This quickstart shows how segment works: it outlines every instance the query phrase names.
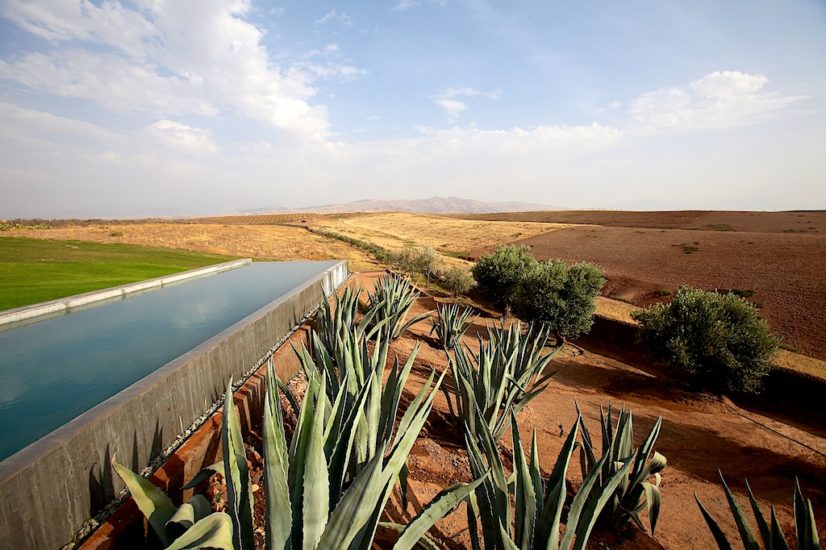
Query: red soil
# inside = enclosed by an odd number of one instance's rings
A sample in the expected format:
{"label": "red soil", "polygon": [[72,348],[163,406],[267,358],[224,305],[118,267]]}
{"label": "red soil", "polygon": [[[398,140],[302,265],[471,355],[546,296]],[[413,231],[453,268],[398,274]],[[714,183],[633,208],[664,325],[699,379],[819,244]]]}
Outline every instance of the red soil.
{"label": "red soil", "polygon": [[[594,263],[604,269],[609,280],[603,294],[639,305],[646,305],[658,299],[658,291],[674,292],[677,287],[686,284],[708,289],[737,289],[755,292],[750,299],[761,308],[760,314],[783,340],[808,355],[822,359],[826,358],[826,278],[826,235],[646,229],[579,225],[516,241],[532,247],[533,254],[539,259],[557,258],[572,262],[586,261]],[[489,251],[477,250],[470,253],[476,257]]]}
{"label": "red soil", "polygon": [[666,229],[687,229],[723,231],[825,234],[826,230],[826,211],[758,212],[718,211],[655,211],[645,212],[596,210],[598,211],[559,211],[506,213],[467,215],[456,215],[461,218],[497,221],[525,221],[576,224],[587,224],[609,226]]}
{"label": "red soil", "polygon": [[[567,347],[552,363],[557,373],[547,390],[525,407],[518,417],[524,440],[536,429],[543,470],[547,475],[563,443],[560,427],[566,435],[576,419],[574,400],[579,403],[592,433],[598,433],[599,406],[611,403],[633,409],[638,445],[657,417],[663,416],[663,425],[656,449],[668,458],[668,466],[663,474],[661,515],[654,540],[634,528],[618,537],[598,533],[591,541],[589,548],[712,548],[714,543],[694,500],[696,493],[722,526],[731,541],[739,540],[717,477],[719,467],[742,504],[747,502],[742,481],[747,477],[764,510],[773,502],[787,535],[793,536],[792,496],[795,476],[799,477],[804,493],[812,500],[820,532],[826,532],[826,425],[821,418],[809,418],[780,404],[744,404],[685,391],[680,384],[631,351],[586,346],[586,352]],[[439,396],[425,433],[416,443],[410,458],[412,498],[407,514],[398,513],[398,500],[390,516],[401,521],[430,500],[442,487],[468,479],[467,459],[458,433],[454,429],[443,397]],[[429,323],[421,322],[412,330],[417,338],[404,337],[393,345],[405,357],[417,340],[423,340],[408,392],[414,392],[432,367],[445,369],[444,353],[427,343]],[[466,512],[462,507],[437,525],[435,533],[450,548],[468,548]],[[577,485],[581,479],[577,461],[573,461],[567,477]],[[436,307],[432,299],[422,299],[416,309],[420,311]],[[473,328],[465,339],[473,346]],[[502,441],[510,446],[508,435]]]}

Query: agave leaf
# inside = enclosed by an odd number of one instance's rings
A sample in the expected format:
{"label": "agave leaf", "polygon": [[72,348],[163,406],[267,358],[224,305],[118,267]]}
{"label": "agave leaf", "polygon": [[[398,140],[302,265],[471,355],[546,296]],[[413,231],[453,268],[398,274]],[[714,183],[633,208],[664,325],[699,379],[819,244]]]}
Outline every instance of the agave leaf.
{"label": "agave leaf", "polygon": [[325,528],[329,510],[329,486],[327,466],[324,447],[325,378],[322,376],[321,384],[316,397],[315,408],[311,420],[310,433],[303,477],[303,550],[313,550],[317,547]]}
{"label": "agave leaf", "polygon": [[[417,541],[416,545],[423,550],[441,550],[441,548],[435,541],[425,534]],[[404,531],[407,526],[392,522],[379,522],[378,526],[385,529],[388,529],[395,532],[400,535]]]}
{"label": "agave leaf", "polygon": [[113,460],[112,465],[129,490],[138,507],[147,519],[150,525],[165,546],[169,543],[166,534],[165,524],[176,513],[176,508],[164,491],[146,479]]}
{"label": "agave leaf", "polygon": [[718,471],[725,494],[740,535],[743,545],[746,550],[759,550],[759,545],[742,509],[726,483],[722,473]]}
{"label": "agave leaf", "polygon": [[772,537],[770,529],[763,515],[763,514],[747,480],[746,479],[745,484],[747,491],[753,514],[758,525],[763,543],[766,548],[772,548]]}
{"label": "agave leaf", "polygon": [[319,548],[341,549],[348,548],[358,534],[372,515],[376,501],[380,498],[382,487],[382,458],[384,449],[381,449],[359,474],[331,514],[318,545]]}
{"label": "agave leaf", "polygon": [[[658,483],[654,484],[647,482],[643,482],[642,485],[645,493],[646,503],[652,536],[655,532],[656,526],[659,514],[661,503],[661,493],[658,479]],[[635,513],[633,517],[640,526],[640,521]],[[641,525],[641,529],[645,529]]]}
{"label": "agave leaf", "polygon": [[555,550],[559,549],[559,532],[564,503],[567,495],[566,490],[566,481],[565,477],[575,444],[581,417],[578,416],[567,437],[559,454],[551,474],[546,485],[546,495],[543,507],[543,514],[540,525],[540,540],[548,539],[547,548]]}
{"label": "agave leaf", "polygon": [[534,535],[537,510],[537,497],[534,490],[534,482],[522,447],[520,435],[515,416],[512,412],[511,417],[514,459],[514,474],[516,479],[515,488],[515,524],[514,529],[516,545],[522,548],[532,548]]}
{"label": "agave leaf", "polygon": [[[573,522],[576,527],[576,539],[573,546],[574,550],[581,550],[585,547],[590,537],[591,532],[603,509],[610,499],[614,497],[615,491],[619,485],[628,474],[632,466],[632,462],[628,460],[623,467],[618,470],[603,486],[598,488],[595,494],[595,497],[591,498],[585,511],[584,515],[577,517]],[[569,519],[566,525],[566,536],[572,526],[572,520],[569,513]],[[574,499],[574,503],[579,495],[579,491]],[[572,502],[572,510],[574,505]]]}
{"label": "agave leaf", "polygon": [[228,513],[233,522],[233,527],[232,531],[236,550],[253,549],[253,533],[252,502],[248,468],[241,433],[240,422],[236,408],[233,402],[232,379],[230,379],[225,396],[221,436],[223,457],[228,500],[227,507]]}
{"label": "agave leaf", "polygon": [[193,479],[182,487],[183,490],[190,489],[198,486],[202,482],[212,477],[213,475],[218,474],[224,476],[224,464],[222,460],[209,466],[205,467],[196,474]]}
{"label": "agave leaf", "polygon": [[706,509],[695,493],[695,499],[719,549],[720,550],[731,550],[731,546],[718,524]]}
{"label": "agave leaf", "polygon": [[408,550],[412,548],[424,537],[429,529],[440,519],[446,515],[462,501],[486,479],[486,475],[477,479],[470,483],[459,483],[441,491],[428,505],[423,508],[405,529],[395,546],[393,550]]}
{"label": "agave leaf", "polygon": [[212,513],[211,503],[202,495],[194,495],[188,502],[181,505],[172,517],[167,521],[166,526],[168,540],[172,540],[176,539],[200,520]]}
{"label": "agave leaf", "polygon": [[217,512],[207,516],[196,523],[175,541],[167,550],[183,550],[207,548],[216,548],[224,550],[234,550],[233,541],[233,523],[229,515],[221,512]]}
{"label": "agave leaf", "polygon": [[773,549],[776,548],[780,550],[789,550],[788,544],[782,531],[774,506],[771,506],[771,528]]}
{"label": "agave leaf", "polygon": [[505,550],[519,550],[519,547],[514,543],[509,534],[506,528],[500,524],[499,526],[501,537],[502,545]]}
{"label": "agave leaf", "polygon": [[[288,484],[288,461],[283,422],[277,409],[273,410],[274,406],[280,408],[277,398],[278,386],[270,385],[265,401],[263,427],[264,451],[265,464],[264,473],[267,525],[266,532],[267,548],[274,550],[282,550],[289,539],[291,530],[292,518],[292,509]],[[277,395],[273,400],[270,396],[270,390]]]}

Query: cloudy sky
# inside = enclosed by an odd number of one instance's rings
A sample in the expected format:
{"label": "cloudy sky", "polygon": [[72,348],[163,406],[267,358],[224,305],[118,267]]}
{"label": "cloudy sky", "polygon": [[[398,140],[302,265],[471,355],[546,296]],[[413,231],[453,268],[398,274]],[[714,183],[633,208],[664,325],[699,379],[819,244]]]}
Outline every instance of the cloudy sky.
{"label": "cloudy sky", "polygon": [[526,201],[578,208],[826,209],[826,3],[819,0],[763,0],[595,2],[591,1],[398,0],[363,2],[285,2],[197,0],[71,1],[0,0],[0,217],[131,216],[217,213],[324,204],[365,198],[388,199],[454,195],[492,201]]}

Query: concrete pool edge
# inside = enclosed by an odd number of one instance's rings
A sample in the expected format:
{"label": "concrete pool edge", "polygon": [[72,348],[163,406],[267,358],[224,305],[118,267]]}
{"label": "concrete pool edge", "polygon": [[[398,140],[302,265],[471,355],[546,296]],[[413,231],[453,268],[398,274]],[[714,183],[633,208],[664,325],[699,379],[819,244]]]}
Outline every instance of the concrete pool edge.
{"label": "concrete pool edge", "polygon": [[230,375],[238,377],[254,366],[284,336],[289,333],[328,295],[348,277],[347,261],[336,263],[271,302],[42,438],[0,462],[0,489],[6,497],[0,504],[0,547],[31,548],[58,547],[70,540],[83,523],[113,498],[124,487],[110,467],[111,456],[117,454],[119,461],[139,471],[176,439],[178,434],[206,411],[222,394]]}
{"label": "concrete pool edge", "polygon": [[221,263],[145,280],[56,299],[11,309],[0,312],[0,326],[14,324],[69,312],[77,308],[104,301],[127,296],[134,293],[159,288],[171,284],[191,279],[242,267],[251,263],[253,259],[245,258]]}

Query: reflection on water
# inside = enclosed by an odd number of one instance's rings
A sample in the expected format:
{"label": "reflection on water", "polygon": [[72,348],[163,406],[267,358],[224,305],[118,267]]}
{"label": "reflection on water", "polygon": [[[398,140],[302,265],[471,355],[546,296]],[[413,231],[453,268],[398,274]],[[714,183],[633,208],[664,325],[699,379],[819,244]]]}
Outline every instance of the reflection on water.
{"label": "reflection on water", "polygon": [[335,262],[273,262],[259,263],[178,284],[10,330],[0,331],[0,460],[13,453],[121,390],[331,266]]}

